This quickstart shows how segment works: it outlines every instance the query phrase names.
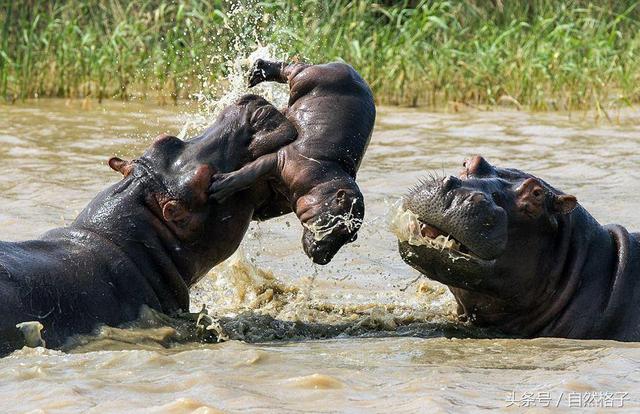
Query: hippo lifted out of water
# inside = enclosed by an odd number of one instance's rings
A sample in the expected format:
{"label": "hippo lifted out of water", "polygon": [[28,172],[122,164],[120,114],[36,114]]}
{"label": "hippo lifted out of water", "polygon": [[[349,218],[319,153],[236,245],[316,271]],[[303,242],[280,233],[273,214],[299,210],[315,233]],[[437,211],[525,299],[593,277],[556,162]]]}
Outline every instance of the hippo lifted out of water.
{"label": "hippo lifted out of water", "polygon": [[525,337],[546,336],[587,339],[612,339],[624,341],[640,341],[640,235],[617,225],[601,226],[588,212],[578,205],[575,197],[564,194],[532,175],[518,170],[493,167],[480,156],[466,161],[459,178],[452,177],[420,183],[404,200],[405,212],[396,217],[395,230],[398,234],[400,253],[406,262],[430,278],[448,285],[458,303],[459,316],[477,325],[495,327],[507,333]]}
{"label": "hippo lifted out of water", "polygon": [[130,162],[113,157],[108,164],[125,176],[122,180],[98,194],[70,226],[49,231],[39,239],[14,243],[0,241],[0,355],[21,345],[23,339],[15,326],[25,321],[37,321],[44,326],[43,336],[48,346],[57,347],[70,335],[90,332],[99,324],[117,325],[137,318],[142,305],[167,313],[188,310],[189,298],[188,288],[215,265],[231,255],[240,243],[254,213],[272,193],[266,184],[256,183],[250,191],[237,193],[221,204],[209,199],[209,187],[214,173],[236,170],[246,163],[292,141],[298,132],[279,111],[262,98],[249,94],[223,111],[213,126],[201,136],[186,141],[170,136],[160,136],[140,158]]}
{"label": "hippo lifted out of water", "polygon": [[294,211],[304,226],[303,248],[315,263],[327,264],[343,245],[355,240],[364,216],[364,199],[354,179],[371,136],[375,119],[375,107],[372,94],[367,84],[351,66],[339,62],[321,65],[289,64],[257,60],[249,81],[251,87],[265,81],[288,82],[290,89],[289,105],[283,112],[298,130],[298,139],[274,153],[264,156],[235,172],[218,176],[212,187],[214,197],[222,201],[230,195],[249,186],[261,177],[269,177],[276,195],[268,207],[257,212],[255,218],[264,219]]}

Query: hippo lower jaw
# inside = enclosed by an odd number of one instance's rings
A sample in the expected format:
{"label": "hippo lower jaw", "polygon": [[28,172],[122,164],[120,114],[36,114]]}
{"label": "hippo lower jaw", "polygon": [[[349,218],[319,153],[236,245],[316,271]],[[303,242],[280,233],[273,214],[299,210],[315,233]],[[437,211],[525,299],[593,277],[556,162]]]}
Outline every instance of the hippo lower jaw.
{"label": "hippo lower jaw", "polygon": [[390,227],[398,239],[400,255],[405,262],[423,274],[432,279],[448,285],[465,289],[482,290],[482,284],[490,284],[499,283],[499,278],[487,283],[487,276],[495,273],[496,258],[486,259],[480,257],[449,235],[444,233],[435,227],[420,220],[418,215],[407,209],[399,209],[391,220]]}
{"label": "hippo lower jaw", "polygon": [[401,258],[409,265],[429,278],[450,286],[477,291],[488,291],[481,285],[488,284],[492,285],[500,282],[500,278],[490,281],[491,277],[495,272],[496,260],[485,260],[465,254],[450,248],[439,248],[429,244],[417,245],[398,239],[398,247]]}
{"label": "hippo lower jaw", "polygon": [[391,231],[395,234],[400,242],[405,242],[409,245],[417,247],[422,247],[439,251],[442,254],[446,253],[449,259],[453,261],[462,260],[480,262],[490,262],[494,259],[484,259],[473,253],[473,251],[461,243],[452,236],[421,220],[415,213],[408,209],[399,209],[391,219],[390,226]]}

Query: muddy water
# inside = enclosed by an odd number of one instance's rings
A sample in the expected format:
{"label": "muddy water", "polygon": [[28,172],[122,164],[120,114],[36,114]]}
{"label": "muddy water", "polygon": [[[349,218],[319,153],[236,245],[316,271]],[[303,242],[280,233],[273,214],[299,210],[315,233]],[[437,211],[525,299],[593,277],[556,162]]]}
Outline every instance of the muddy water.
{"label": "muddy water", "polygon": [[[456,172],[465,156],[479,152],[497,164],[533,171],[566,192],[573,193],[602,223],[617,222],[640,230],[640,172],[640,112],[633,110],[611,115],[612,123],[582,114],[531,114],[512,112],[427,113],[413,110],[382,108],[372,142],[359,176],[367,201],[367,220],[357,242],[343,249],[329,266],[315,268],[302,253],[299,240],[301,229],[294,216],[252,226],[240,253],[214,270],[193,291],[193,311],[205,304],[220,335],[234,339],[223,343],[175,343],[176,329],[157,325],[131,331],[105,329],[97,339],[86,340],[68,352],[25,348],[0,361],[0,412],[239,412],[474,412],[495,409],[518,413],[528,405],[543,412],[557,407],[582,413],[586,407],[598,411],[622,406],[631,413],[640,410],[640,345],[604,341],[481,339],[491,334],[455,324],[451,296],[440,285],[424,280],[398,258],[394,237],[386,230],[385,217],[390,205],[421,176]],[[80,102],[49,101],[0,107],[0,235],[5,241],[32,238],[52,227],[69,223],[94,194],[119,177],[104,165],[110,155],[130,157],[141,153],[151,138],[162,132],[177,133],[191,118],[194,108],[113,103],[83,107]]]}

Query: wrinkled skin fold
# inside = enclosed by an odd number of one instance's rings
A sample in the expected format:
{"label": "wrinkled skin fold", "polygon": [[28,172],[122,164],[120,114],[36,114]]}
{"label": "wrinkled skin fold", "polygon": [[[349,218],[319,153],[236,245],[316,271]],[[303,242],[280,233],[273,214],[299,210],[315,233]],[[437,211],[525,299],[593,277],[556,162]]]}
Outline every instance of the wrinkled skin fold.
{"label": "wrinkled skin fold", "polygon": [[564,194],[537,177],[519,170],[495,167],[479,155],[465,161],[464,166],[458,177],[453,176],[421,182],[405,197],[403,206],[407,219],[404,233],[399,237],[399,251],[405,262],[430,278],[448,286],[456,299],[460,319],[481,326],[496,328],[508,334],[525,337],[547,336],[586,339],[640,340],[640,248],[638,234],[629,232],[619,225],[602,226],[579,204],[574,196]]}
{"label": "wrinkled skin fold", "polygon": [[254,217],[260,221],[294,211],[304,227],[302,242],[304,251],[317,264],[328,264],[342,246],[355,240],[364,218],[364,198],[355,180],[357,172],[371,137],[376,114],[373,96],[369,87],[359,74],[349,65],[342,63],[315,65],[298,63],[294,64],[256,60],[249,81],[250,87],[268,81],[288,83],[290,90],[289,106],[282,112],[298,131],[298,139],[279,150],[277,154],[269,154],[235,172],[218,176],[212,186],[213,196],[219,200],[247,187],[261,177],[269,178],[275,195],[265,207],[257,211]]}
{"label": "wrinkled skin fold", "polygon": [[21,330],[33,334],[38,322],[43,326],[42,337],[48,347],[60,347],[70,335],[92,332],[101,323],[113,326],[136,319],[143,305],[168,314],[189,310],[189,288],[214,266],[228,257],[236,250],[254,214],[273,194],[265,182],[257,182],[246,191],[238,192],[221,203],[210,199],[209,187],[214,174],[232,171],[295,140],[297,131],[281,113],[264,99],[248,94],[223,111],[212,126],[200,136],[184,141],[169,135],[161,135],[139,159],[128,161],[113,157],[108,166],[122,174],[123,179],[100,192],[69,226],[52,230],[35,240],[19,242],[0,242],[0,355],[24,344],[25,339],[15,325],[29,321],[34,323],[21,326]]}

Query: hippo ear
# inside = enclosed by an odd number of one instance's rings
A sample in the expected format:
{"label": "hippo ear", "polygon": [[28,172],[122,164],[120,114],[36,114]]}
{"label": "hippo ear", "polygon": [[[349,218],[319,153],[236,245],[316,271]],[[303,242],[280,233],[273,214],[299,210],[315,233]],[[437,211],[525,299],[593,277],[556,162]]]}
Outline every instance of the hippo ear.
{"label": "hippo ear", "polygon": [[175,223],[179,225],[185,221],[189,214],[188,210],[177,200],[169,200],[163,205],[162,210],[163,217],[166,221]]}
{"label": "hippo ear", "polygon": [[536,218],[543,214],[546,195],[544,188],[538,180],[534,178],[527,178],[516,190],[516,205],[519,211],[530,218]]}
{"label": "hippo ear", "polygon": [[121,159],[117,157],[113,157],[108,160],[108,164],[113,170],[121,173],[126,178],[133,170],[134,164],[130,161],[126,161]]}
{"label": "hippo ear", "polygon": [[553,209],[555,213],[562,214],[568,214],[572,212],[576,208],[577,204],[577,198],[572,195],[563,194],[554,196],[553,205]]}

